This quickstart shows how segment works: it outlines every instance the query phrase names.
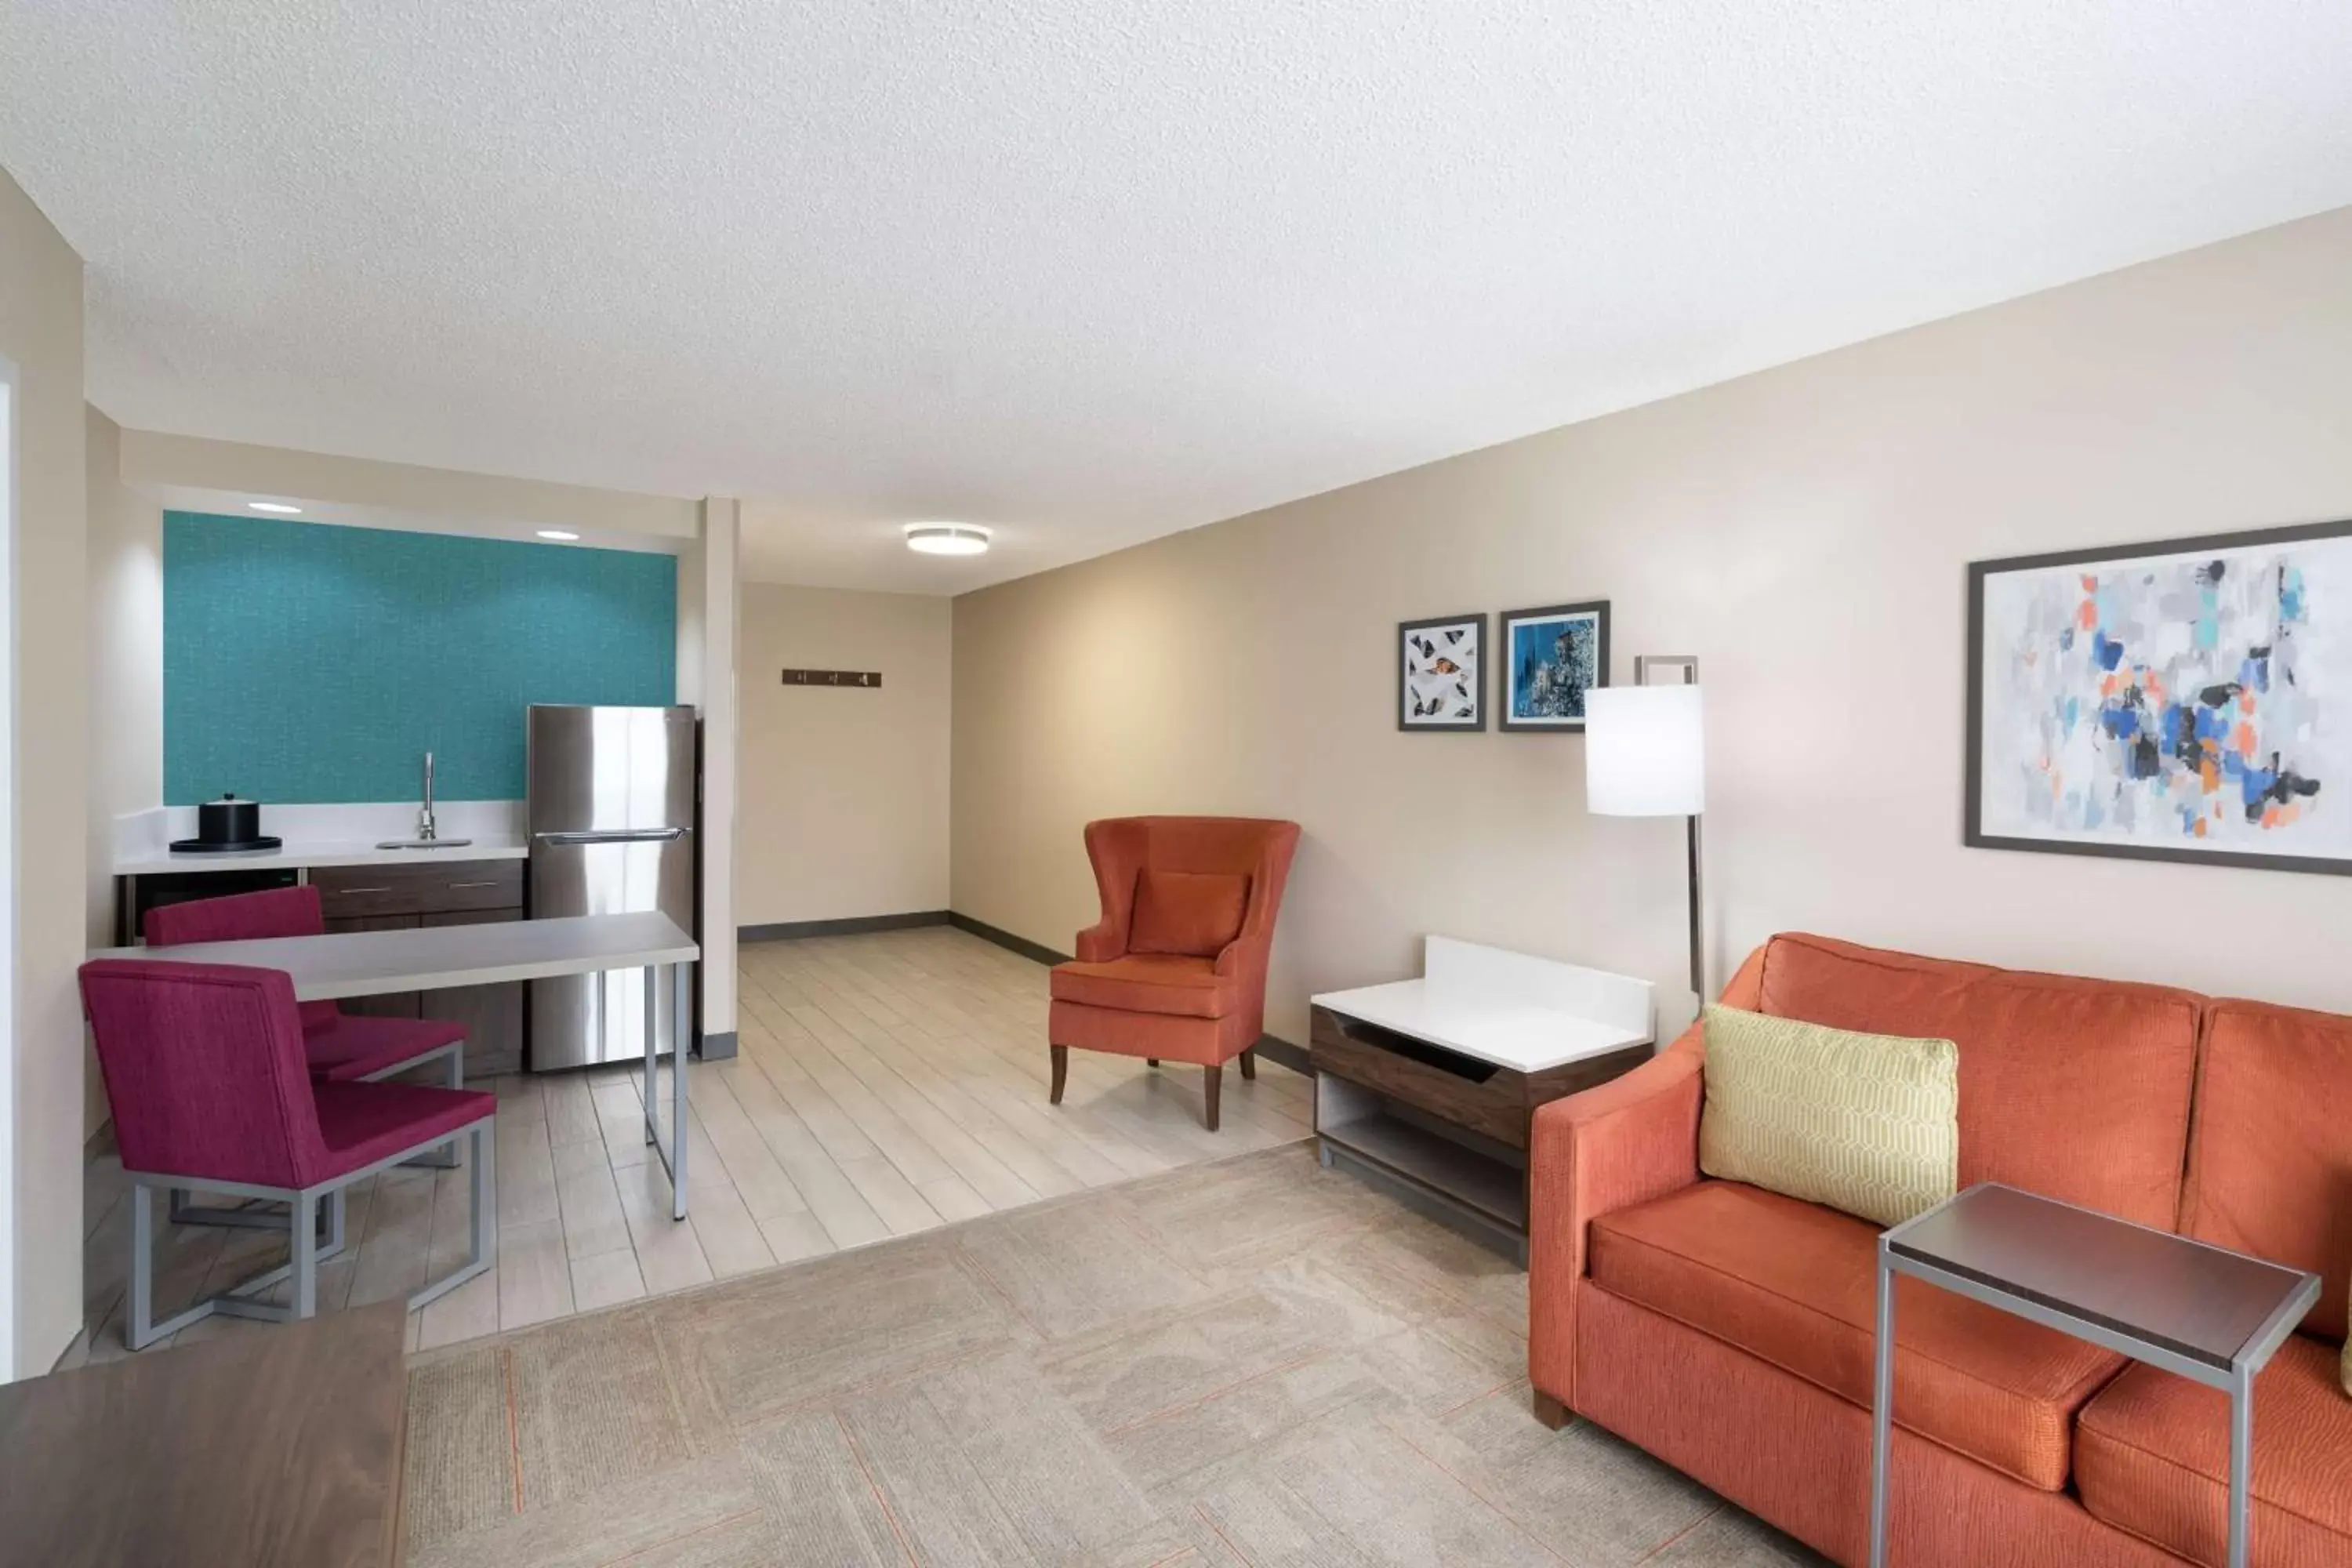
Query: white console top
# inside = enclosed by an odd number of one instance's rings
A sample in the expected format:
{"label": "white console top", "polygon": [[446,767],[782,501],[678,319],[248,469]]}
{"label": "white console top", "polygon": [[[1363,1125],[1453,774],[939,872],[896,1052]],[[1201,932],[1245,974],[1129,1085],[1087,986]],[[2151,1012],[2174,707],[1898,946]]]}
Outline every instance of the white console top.
{"label": "white console top", "polygon": [[1433,935],[1426,937],[1423,978],[1313,995],[1312,1005],[1471,1057],[1524,1072],[1539,1071],[1655,1039],[1653,986],[1645,981]]}

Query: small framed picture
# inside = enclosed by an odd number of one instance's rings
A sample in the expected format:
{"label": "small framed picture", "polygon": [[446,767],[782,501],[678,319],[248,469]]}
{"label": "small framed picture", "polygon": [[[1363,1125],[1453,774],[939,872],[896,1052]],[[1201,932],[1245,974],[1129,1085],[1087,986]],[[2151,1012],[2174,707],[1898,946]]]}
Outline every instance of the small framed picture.
{"label": "small framed picture", "polygon": [[1504,612],[1498,618],[1500,647],[1496,681],[1501,729],[1512,732],[1580,731],[1585,728],[1585,692],[1608,683],[1610,663],[1609,602],[1595,602]]}
{"label": "small framed picture", "polygon": [[1400,729],[1407,731],[1477,731],[1486,727],[1483,699],[1485,614],[1440,616],[1399,625]]}

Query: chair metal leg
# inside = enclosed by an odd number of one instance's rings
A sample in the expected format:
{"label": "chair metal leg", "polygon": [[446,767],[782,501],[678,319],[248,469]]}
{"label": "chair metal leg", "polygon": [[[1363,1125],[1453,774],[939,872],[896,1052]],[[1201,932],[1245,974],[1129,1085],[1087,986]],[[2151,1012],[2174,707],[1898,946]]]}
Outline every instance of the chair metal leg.
{"label": "chair metal leg", "polygon": [[495,1183],[494,1166],[495,1121],[485,1119],[457,1139],[469,1139],[469,1247],[467,1260],[447,1275],[425,1286],[408,1299],[409,1310],[419,1310],[491,1268],[491,1250],[494,1243]]}
{"label": "chair metal leg", "polygon": [[293,1287],[290,1314],[297,1320],[308,1320],[317,1313],[318,1248],[316,1243],[316,1215],[320,1196],[315,1191],[307,1190],[297,1196],[291,1206],[292,1222],[289,1227]]}
{"label": "chair metal leg", "polygon": [[1051,1079],[1048,1102],[1058,1106],[1062,1101],[1066,1085],[1067,1067],[1067,1047],[1056,1044],[1049,1047],[1051,1065]]}
{"label": "chair metal leg", "polygon": [[142,1184],[134,1183],[131,1187],[132,1213],[130,1306],[125,1323],[126,1342],[132,1351],[143,1349],[154,1337],[151,1330],[154,1230],[152,1190]]}
{"label": "chair metal leg", "polygon": [[[449,1142],[403,1163],[404,1167],[440,1169],[455,1169],[459,1163],[459,1140],[453,1138]],[[461,1090],[464,1087],[464,1044],[462,1040],[453,1045],[443,1058],[443,1087]],[[404,1068],[394,1072],[411,1070]]]}
{"label": "chair metal leg", "polygon": [[1206,1129],[1213,1132],[1219,1131],[1222,1079],[1222,1066],[1212,1065],[1204,1068],[1204,1085],[1206,1117]]}

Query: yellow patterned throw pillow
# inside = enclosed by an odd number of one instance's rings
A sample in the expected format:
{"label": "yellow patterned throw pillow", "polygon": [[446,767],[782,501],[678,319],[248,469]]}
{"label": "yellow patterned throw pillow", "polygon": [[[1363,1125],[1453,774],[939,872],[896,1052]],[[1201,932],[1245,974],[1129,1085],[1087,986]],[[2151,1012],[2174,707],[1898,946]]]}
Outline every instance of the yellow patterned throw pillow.
{"label": "yellow patterned throw pillow", "polygon": [[1859,1033],[1712,1005],[1705,1012],[1704,1101],[1698,1162],[1706,1175],[1743,1182],[1891,1226],[1906,1221],[1954,1194],[1958,1178],[1958,1049],[1954,1042]]}

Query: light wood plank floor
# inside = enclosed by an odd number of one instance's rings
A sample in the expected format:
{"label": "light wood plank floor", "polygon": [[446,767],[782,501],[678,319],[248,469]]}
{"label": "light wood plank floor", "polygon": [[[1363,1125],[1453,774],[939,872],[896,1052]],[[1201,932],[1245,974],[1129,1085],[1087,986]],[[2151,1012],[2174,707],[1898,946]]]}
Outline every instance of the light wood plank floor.
{"label": "light wood plank floor", "polygon": [[[1203,1129],[1201,1070],[1073,1051],[1065,1104],[1048,1106],[1045,967],[950,927],[745,946],[740,950],[740,1056],[691,1069],[688,1143],[690,1218],[670,1220],[667,1178],[643,1142],[639,1076],[628,1068],[498,1079],[496,1268],[411,1317],[412,1348],[434,1347],[782,1264],[1055,1196],[1305,1137],[1310,1121],[1308,1081],[1268,1062],[1253,1084],[1226,1069],[1221,1132]],[[389,1172],[352,1192],[345,1253],[321,1267],[320,1306],[329,1310],[405,1295],[454,1265],[467,1247],[466,1172]],[[103,1152],[87,1166],[86,1315],[93,1330],[71,1361],[120,1357],[131,1211],[118,1159]],[[285,1251],[264,1232],[175,1226],[159,1246],[157,1315],[251,1273]],[[180,1332],[175,1343],[265,1326],[216,1316]]]}

